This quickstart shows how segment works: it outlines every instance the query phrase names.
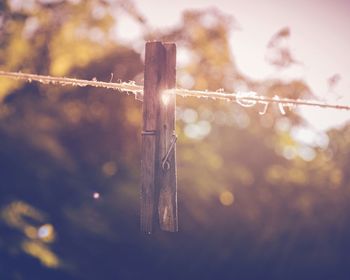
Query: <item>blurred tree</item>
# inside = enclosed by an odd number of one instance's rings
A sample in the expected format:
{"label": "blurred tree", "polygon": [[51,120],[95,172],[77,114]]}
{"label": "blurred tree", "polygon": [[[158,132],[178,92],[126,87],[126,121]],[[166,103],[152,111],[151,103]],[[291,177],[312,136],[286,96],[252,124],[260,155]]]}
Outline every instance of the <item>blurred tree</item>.
{"label": "blurred tree", "polygon": [[278,31],[270,40],[267,47],[268,53],[267,51],[266,59],[268,62],[280,69],[287,68],[293,64],[298,63],[293,56],[290,50],[288,42],[290,37],[290,31],[289,27],[285,27]]}
{"label": "blurred tree", "polygon": [[[301,143],[295,135],[302,130],[302,120],[294,111],[282,116],[277,107],[270,104],[266,114],[258,115],[264,108],[257,107],[249,109],[228,102],[178,98],[177,115],[179,186],[180,234],[157,233],[149,239],[140,235],[138,227],[139,176],[141,104],[130,97],[92,88],[64,88],[33,83],[25,84],[1,79],[0,130],[0,212],[0,277],[6,279],[137,279],[141,278],[206,279],[233,277],[240,279],[289,279],[330,278],[345,279],[349,272],[347,257],[349,227],[348,223],[349,175],[346,170],[349,156],[348,127],[325,134],[313,134],[313,143]],[[113,30],[118,22],[114,12],[117,8],[127,13],[138,23],[147,26],[146,21],[130,1],[74,1],[54,0],[1,2],[0,25],[0,61],[2,69],[103,80],[117,79],[142,81],[142,55],[115,40]],[[228,36],[236,24],[234,20],[217,10],[186,11],[181,24],[168,31],[146,32],[144,38],[176,41],[178,46],[178,86],[189,88],[233,91],[254,90],[270,96],[276,95],[294,98],[312,95],[304,81],[254,81],[241,74],[230,51]]]}

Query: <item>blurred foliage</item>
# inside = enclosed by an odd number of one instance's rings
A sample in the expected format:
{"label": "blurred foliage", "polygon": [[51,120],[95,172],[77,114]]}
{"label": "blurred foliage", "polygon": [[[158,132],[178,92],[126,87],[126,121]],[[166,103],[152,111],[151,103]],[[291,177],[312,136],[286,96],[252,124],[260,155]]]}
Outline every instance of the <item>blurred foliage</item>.
{"label": "blurred foliage", "polygon": [[[349,271],[348,249],[350,184],[347,169],[350,157],[350,126],[324,133],[308,131],[300,116],[293,111],[282,117],[277,107],[270,105],[266,114],[258,115],[262,108],[243,108],[236,104],[219,101],[178,98],[177,116],[179,208],[180,232],[176,234],[157,232],[149,237],[139,234],[139,193],[141,104],[131,97],[95,88],[73,88],[21,83],[1,78],[0,129],[0,279],[138,279],[142,277],[160,279],[219,279],[225,277],[241,279],[348,279]],[[112,76],[123,81],[135,80],[141,84],[143,68],[142,54],[115,39],[113,29],[118,27],[118,19],[112,11],[121,10],[145,28],[148,23],[131,1],[32,0],[28,1],[9,0],[0,3],[0,69],[110,81]],[[287,82],[278,80],[254,81],[241,74],[235,63],[227,37],[236,25],[235,20],[215,9],[185,12],[181,24],[168,31],[145,30],[145,39],[175,41],[178,47],[178,85],[185,88],[220,90],[255,90],[265,95],[298,98],[313,95],[303,81],[295,80]]]}

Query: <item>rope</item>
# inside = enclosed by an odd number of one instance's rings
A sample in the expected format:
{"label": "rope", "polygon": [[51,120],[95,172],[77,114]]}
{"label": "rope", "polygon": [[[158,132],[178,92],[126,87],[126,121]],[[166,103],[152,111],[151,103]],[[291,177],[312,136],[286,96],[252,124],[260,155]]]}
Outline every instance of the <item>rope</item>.
{"label": "rope", "polygon": [[350,105],[332,104],[311,100],[281,98],[276,95],[273,98],[264,96],[260,96],[253,92],[226,93],[221,91],[204,91],[196,90],[178,89],[173,90],[169,90],[166,92],[170,94],[174,94],[184,97],[191,97],[206,98],[226,100],[234,101],[241,105],[245,107],[252,107],[258,103],[266,105],[270,103],[275,103],[280,104],[284,107],[291,107],[297,105],[314,106],[324,108],[332,108],[337,109],[350,110]]}
{"label": "rope", "polygon": [[[291,108],[298,105],[310,106],[324,108],[329,108],[345,110],[350,110],[350,105],[337,104],[333,104],[312,100],[281,98],[276,95],[273,97],[260,96],[255,92],[247,92],[227,93],[220,89],[216,91],[210,91],[192,90],[177,88],[164,91],[164,94],[175,94],[184,97],[192,97],[212,99],[218,99],[232,101],[236,102],[244,107],[252,107],[259,103],[264,105],[263,111],[259,112],[261,115],[265,113],[270,103],[277,103],[282,114],[286,114],[284,108]],[[95,78],[92,80],[84,80],[71,78],[46,76],[41,75],[29,74],[18,72],[12,72],[0,71],[0,76],[14,79],[23,80],[29,82],[36,81],[43,84],[51,84],[65,86],[75,86],[82,87],[89,86],[117,90],[126,93],[131,93],[135,95],[135,98],[142,101],[143,93],[143,86],[139,85],[136,85],[134,81],[117,83],[97,81]]]}
{"label": "rope", "polygon": [[85,80],[72,78],[60,77],[45,76],[41,75],[29,74],[18,72],[12,72],[0,71],[0,76],[20,80],[24,80],[28,82],[36,81],[43,84],[49,84],[65,86],[71,86],[84,87],[89,86],[117,90],[122,92],[131,93],[135,94],[135,96],[142,95],[143,93],[143,86],[136,85],[134,81],[117,83],[97,81],[95,78],[92,80]]}

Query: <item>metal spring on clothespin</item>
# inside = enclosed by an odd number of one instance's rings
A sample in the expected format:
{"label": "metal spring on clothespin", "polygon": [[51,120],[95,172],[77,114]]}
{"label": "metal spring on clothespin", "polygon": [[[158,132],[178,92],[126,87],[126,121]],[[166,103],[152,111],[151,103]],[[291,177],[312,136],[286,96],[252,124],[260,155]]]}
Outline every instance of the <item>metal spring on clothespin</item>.
{"label": "metal spring on clothespin", "polygon": [[177,136],[175,135],[173,135],[171,141],[170,146],[162,162],[162,169],[165,170],[169,170],[170,168],[170,163],[169,163],[168,159],[170,155],[170,154],[174,148],[177,140]]}

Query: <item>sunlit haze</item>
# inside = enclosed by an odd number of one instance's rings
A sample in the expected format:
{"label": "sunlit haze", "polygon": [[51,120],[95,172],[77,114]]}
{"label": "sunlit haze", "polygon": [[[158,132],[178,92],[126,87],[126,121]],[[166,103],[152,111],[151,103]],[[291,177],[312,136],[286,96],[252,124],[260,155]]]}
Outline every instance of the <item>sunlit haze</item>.
{"label": "sunlit haze", "polygon": [[0,4],[0,280],[77,280],[154,279],[209,280],[213,279],[288,280],[348,280],[350,273],[350,75],[350,0],[180,0],[170,1],[148,0],[4,0]]}
{"label": "sunlit haze", "polygon": [[[350,70],[350,58],[347,53],[350,48],[350,34],[347,29],[350,24],[350,2],[346,0],[326,1],[319,1],[315,0],[307,1],[298,0],[294,1],[278,1],[274,0],[260,1],[217,0],[167,1],[148,0],[148,1],[135,0],[135,4],[146,18],[149,25],[156,29],[169,28],[181,22],[182,11],[190,9],[204,9],[210,7],[215,7],[233,17],[238,22],[238,28],[232,32],[230,40],[235,61],[241,72],[254,79],[278,78],[286,80],[296,78],[305,80],[317,98],[332,103],[350,104],[350,78],[348,74]],[[285,70],[278,71],[266,62],[265,58],[267,45],[272,36],[283,27],[289,27],[292,32],[288,43],[295,59],[300,63]],[[300,107],[303,116],[317,129],[325,129],[336,126],[340,126],[350,119],[350,114],[345,111],[326,109]],[[118,31],[119,38],[129,41],[137,39],[141,32],[131,20],[123,16]],[[328,79],[336,74],[340,74],[340,79],[330,91]]]}

